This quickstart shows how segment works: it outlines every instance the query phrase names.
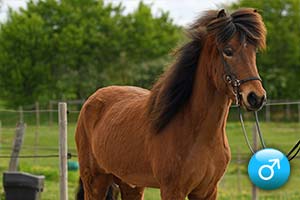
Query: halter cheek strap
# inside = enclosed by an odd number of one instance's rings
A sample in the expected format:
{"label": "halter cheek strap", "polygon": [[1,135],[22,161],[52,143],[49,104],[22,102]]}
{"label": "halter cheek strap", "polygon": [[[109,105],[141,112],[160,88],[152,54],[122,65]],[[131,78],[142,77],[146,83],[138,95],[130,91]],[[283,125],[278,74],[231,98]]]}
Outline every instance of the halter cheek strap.
{"label": "halter cheek strap", "polygon": [[[249,141],[246,131],[245,127],[242,113],[241,108],[241,103],[240,86],[245,83],[251,81],[257,80],[261,82],[262,82],[261,78],[257,77],[251,77],[244,79],[241,80],[237,78],[237,76],[231,72],[231,68],[229,64],[225,61],[224,57],[221,54],[221,56],[223,63],[225,74],[225,82],[230,85],[233,89],[233,93],[234,93],[236,99],[235,101],[238,108],[239,117],[242,128],[247,145],[252,153],[254,154],[255,152],[252,147]],[[258,118],[256,110],[254,113],[255,114],[255,118],[257,130],[260,139],[261,145],[262,143],[263,148],[267,148],[266,147],[263,137],[261,133]]]}
{"label": "halter cheek strap", "polygon": [[227,84],[231,85],[232,89],[233,87],[233,92],[235,96],[236,100],[236,105],[239,106],[240,104],[241,99],[240,98],[240,86],[245,83],[251,81],[257,80],[261,82],[262,82],[261,78],[259,77],[250,77],[243,79],[238,79],[236,75],[231,71],[231,67],[225,60],[221,52],[222,51],[218,51],[220,52],[223,64],[225,73],[225,77],[224,79]]}

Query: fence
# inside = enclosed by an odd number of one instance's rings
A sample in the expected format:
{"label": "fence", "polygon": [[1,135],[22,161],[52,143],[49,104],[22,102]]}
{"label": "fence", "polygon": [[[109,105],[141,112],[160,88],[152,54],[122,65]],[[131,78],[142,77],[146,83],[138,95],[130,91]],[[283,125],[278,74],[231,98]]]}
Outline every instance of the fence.
{"label": "fence", "polygon": [[[11,155],[0,155],[0,159],[6,158],[10,159],[8,171],[18,171],[19,165],[19,158],[53,158],[59,157],[59,170],[60,190],[59,188],[60,194],[60,200],[68,200],[68,196],[67,167],[67,158],[72,154],[67,153],[67,103],[59,103],[58,115],[59,119],[58,123],[59,127],[59,136],[58,134],[59,142],[59,147],[58,145],[59,152],[58,156],[56,155],[36,155],[36,147],[34,150],[34,155],[30,155],[26,156],[22,155],[20,156],[19,154],[21,150],[24,139],[26,125],[23,120],[24,120],[23,115],[23,111],[21,108],[19,109],[20,119],[16,127],[16,133],[13,144],[12,151]],[[37,138],[37,132],[35,132],[35,136],[34,145],[36,146],[38,141]],[[37,111],[36,118],[39,119],[39,114]],[[40,126],[38,121],[36,130]],[[0,199],[2,199],[1,194],[0,192]]]}
{"label": "fence", "polygon": [[[27,127],[23,145],[20,155],[20,165],[22,170],[26,170],[35,173],[41,173],[46,175],[46,179],[58,184],[58,179],[59,175],[58,170],[58,130],[58,113],[56,102],[52,101],[52,106],[43,107],[38,103],[32,106],[30,110],[21,107],[15,110],[4,109],[0,109],[0,155],[10,155],[16,121],[22,121],[27,123]],[[291,191],[285,190],[272,194],[265,192],[258,191],[255,188],[251,194],[251,183],[248,181],[246,165],[251,155],[248,150],[245,143],[238,123],[229,123],[227,132],[232,152],[232,160],[225,175],[220,183],[220,199],[226,198],[235,199],[246,199],[257,196],[264,198],[280,196],[281,197],[276,199],[291,199],[291,195],[296,197],[293,199],[300,199],[300,194],[297,189]],[[268,129],[274,128],[266,134],[267,145],[274,145],[285,152],[289,150],[299,138],[300,126],[300,101],[289,102],[285,101],[270,101],[259,113],[260,121],[273,122],[283,121],[295,123],[285,123],[279,127],[273,127],[273,124],[264,129],[263,134]],[[79,112],[79,109],[83,101],[70,103],[68,114],[68,126],[69,130],[68,141],[68,150],[71,154],[76,155],[74,139],[75,126]],[[69,199],[73,199],[76,188],[78,176],[77,172],[69,174]],[[300,172],[295,172],[286,188],[293,188],[300,184]],[[44,195],[43,199],[55,199],[59,199],[59,191],[52,188],[50,194]],[[230,112],[229,121],[238,121],[236,108],[232,107]],[[247,122],[248,131],[252,129],[251,114],[245,112],[245,118]],[[9,160],[1,157],[0,171],[7,169]],[[293,168],[300,169],[300,159],[298,158],[292,164]]]}
{"label": "fence", "polygon": [[[0,109],[0,123],[3,126],[14,126],[17,121],[26,121],[26,123],[31,125],[35,125],[38,133],[39,125],[47,125],[51,126],[58,121],[57,115],[58,101],[51,100],[48,104],[42,108],[38,101],[33,105],[20,106],[18,109]],[[260,121],[273,122],[278,122],[282,121],[289,122],[300,122],[300,101],[276,100],[269,100],[268,102],[259,113]],[[68,118],[70,123],[76,123],[77,119],[80,109],[84,102],[84,100],[69,100],[71,101],[66,101],[68,105]],[[228,121],[237,121],[238,119],[235,106],[233,105],[229,114]],[[251,119],[252,114],[245,112],[245,119]]]}

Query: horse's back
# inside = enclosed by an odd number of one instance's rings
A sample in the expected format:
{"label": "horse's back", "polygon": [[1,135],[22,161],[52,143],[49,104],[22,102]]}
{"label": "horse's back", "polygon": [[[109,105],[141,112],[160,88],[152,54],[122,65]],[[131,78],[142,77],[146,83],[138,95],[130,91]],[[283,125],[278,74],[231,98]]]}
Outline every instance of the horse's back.
{"label": "horse's back", "polygon": [[[89,141],[89,147],[101,169],[108,173],[112,173],[118,175],[118,177],[126,177],[130,174],[140,173],[144,175],[149,174],[150,170],[148,161],[140,155],[145,155],[146,151],[144,143],[148,133],[148,120],[146,112],[147,99],[149,95],[149,91],[141,88],[128,86],[112,86],[97,90],[94,94],[90,96],[82,108],[78,122],[79,127],[80,123],[84,124],[85,134],[85,139]],[[132,159],[140,162],[135,166],[145,166],[142,168],[135,168],[132,164]],[[80,133],[76,133],[77,141],[84,137],[79,135]],[[131,166],[132,170],[128,171],[118,171],[127,168]],[[87,148],[86,146],[82,148]]]}
{"label": "horse's back", "polygon": [[86,103],[88,104],[96,98],[97,99],[103,101],[101,102],[105,102],[106,106],[109,104],[112,104],[122,100],[136,98],[144,97],[144,96],[149,94],[149,90],[144,89],[139,87],[129,86],[108,86],[110,87],[105,87],[97,90],[94,94],[89,97]]}
{"label": "horse's back", "polygon": [[78,126],[82,124],[87,131],[88,132],[92,131],[96,126],[102,116],[110,110],[117,104],[124,101],[123,105],[119,109],[123,108],[125,103],[125,105],[130,104],[137,101],[141,102],[149,94],[149,90],[137,87],[129,86],[110,86],[99,89],[94,93],[90,96],[84,104],[81,110],[78,121]]}

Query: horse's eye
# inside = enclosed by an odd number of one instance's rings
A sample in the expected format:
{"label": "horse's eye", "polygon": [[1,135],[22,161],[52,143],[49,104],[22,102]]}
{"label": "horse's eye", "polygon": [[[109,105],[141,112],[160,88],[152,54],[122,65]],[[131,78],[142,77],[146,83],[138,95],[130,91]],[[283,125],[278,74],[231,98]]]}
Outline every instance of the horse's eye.
{"label": "horse's eye", "polygon": [[233,56],[233,52],[232,48],[228,48],[230,47],[226,48],[223,50],[223,53],[228,57],[232,57]]}

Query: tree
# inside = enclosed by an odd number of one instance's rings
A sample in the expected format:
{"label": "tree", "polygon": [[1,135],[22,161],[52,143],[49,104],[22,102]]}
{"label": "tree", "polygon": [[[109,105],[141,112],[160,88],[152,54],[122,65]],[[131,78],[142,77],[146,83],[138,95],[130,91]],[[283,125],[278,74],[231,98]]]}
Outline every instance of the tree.
{"label": "tree", "polygon": [[[158,16],[152,15],[150,6],[140,3],[137,9],[132,14],[123,15],[124,6],[120,5],[105,4],[102,0],[47,0],[43,1],[29,1],[26,8],[16,12],[11,10],[8,21],[1,25],[0,36],[0,85],[4,92],[0,96],[11,105],[30,104],[37,100],[45,103],[50,99],[58,99],[65,98],[72,99],[85,98],[98,88],[115,83],[124,84],[139,83],[137,74],[141,71],[138,67],[139,63],[148,62],[166,56],[170,49],[174,47],[180,36],[178,27],[174,25],[168,14],[163,12]],[[158,70],[164,67],[159,65]]]}
{"label": "tree", "polygon": [[267,50],[258,55],[257,60],[258,66],[270,99],[293,99],[300,98],[300,81],[298,77],[300,73],[300,4],[300,0],[276,0],[272,1],[266,0],[255,1],[249,0],[241,0],[232,4],[230,8],[235,9],[241,7],[253,7],[258,9],[261,13],[268,31],[267,40]]}

